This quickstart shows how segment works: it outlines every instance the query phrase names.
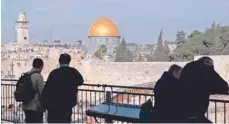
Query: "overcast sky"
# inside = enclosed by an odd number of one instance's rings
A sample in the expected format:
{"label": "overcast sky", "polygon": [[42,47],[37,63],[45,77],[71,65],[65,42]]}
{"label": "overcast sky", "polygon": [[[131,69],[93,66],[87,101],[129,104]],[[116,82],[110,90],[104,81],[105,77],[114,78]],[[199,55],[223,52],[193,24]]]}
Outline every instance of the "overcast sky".
{"label": "overcast sky", "polygon": [[223,25],[229,25],[229,0],[2,0],[2,42],[12,41],[16,40],[15,22],[21,9],[23,9],[27,14],[27,18],[30,22],[30,40],[50,40],[50,31],[52,26],[53,32],[53,39],[65,40],[69,41],[74,40],[87,40],[88,29],[91,23],[103,15],[115,21],[119,28],[121,35],[129,42],[135,42],[139,44],[155,43],[161,28],[164,28],[164,39],[169,40],[174,40],[176,36],[176,32],[179,30],[185,30],[186,32],[190,32],[195,29],[202,30],[210,26],[213,20]]}

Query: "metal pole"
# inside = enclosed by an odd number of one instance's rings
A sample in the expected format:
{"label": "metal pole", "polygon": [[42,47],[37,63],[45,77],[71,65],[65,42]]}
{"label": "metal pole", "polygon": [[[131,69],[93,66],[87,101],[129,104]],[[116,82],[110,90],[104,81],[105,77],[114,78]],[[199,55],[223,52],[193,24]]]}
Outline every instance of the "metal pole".
{"label": "metal pole", "polygon": [[12,59],[12,66],[11,64],[12,75],[14,75],[14,59]]}
{"label": "metal pole", "polygon": [[111,103],[111,91],[106,91],[106,101],[107,103]]}
{"label": "metal pole", "polygon": [[[111,91],[106,91],[106,101],[108,105],[111,103]],[[105,119],[105,122],[108,123],[112,123],[112,120],[108,119]]]}

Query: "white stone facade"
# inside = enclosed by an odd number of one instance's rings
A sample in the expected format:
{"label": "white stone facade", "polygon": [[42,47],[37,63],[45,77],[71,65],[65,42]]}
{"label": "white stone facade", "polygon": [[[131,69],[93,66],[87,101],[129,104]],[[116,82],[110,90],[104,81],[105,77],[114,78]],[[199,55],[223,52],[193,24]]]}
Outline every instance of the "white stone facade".
{"label": "white stone facade", "polygon": [[29,29],[28,21],[26,19],[26,13],[23,11],[22,11],[19,13],[18,20],[16,23],[16,26],[15,26],[17,33],[17,42],[20,43],[28,43],[29,41],[29,32],[28,27]]}

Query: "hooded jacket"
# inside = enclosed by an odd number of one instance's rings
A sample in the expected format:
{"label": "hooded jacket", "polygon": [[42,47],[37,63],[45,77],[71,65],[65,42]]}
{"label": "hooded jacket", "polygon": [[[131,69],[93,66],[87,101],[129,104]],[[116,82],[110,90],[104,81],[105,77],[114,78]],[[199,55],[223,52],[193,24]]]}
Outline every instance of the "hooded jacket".
{"label": "hooded jacket", "polygon": [[179,80],[174,77],[173,75],[168,72],[164,72],[160,79],[156,82],[156,84],[154,88],[155,104],[155,106],[154,106],[157,113],[158,116],[159,114],[162,118],[166,118],[175,117],[178,109],[179,109],[179,90],[180,85]]}

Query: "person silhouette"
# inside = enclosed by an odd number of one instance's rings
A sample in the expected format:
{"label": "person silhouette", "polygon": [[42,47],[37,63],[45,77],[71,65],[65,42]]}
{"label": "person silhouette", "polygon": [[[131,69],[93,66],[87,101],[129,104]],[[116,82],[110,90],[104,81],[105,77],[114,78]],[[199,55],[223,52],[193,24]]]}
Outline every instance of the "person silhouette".
{"label": "person silhouette", "polygon": [[42,98],[41,97],[42,105],[47,109],[48,113],[48,123],[71,123],[72,109],[76,106],[77,102],[78,87],[82,85],[84,81],[82,76],[78,70],[74,68],[69,66],[71,61],[71,57],[69,54],[65,53],[60,55],[59,60],[59,64],[60,64],[59,68],[53,70],[49,75],[43,91]]}
{"label": "person silhouette", "polygon": [[180,99],[182,99],[180,106],[177,112],[181,113],[181,121],[184,123],[211,123],[211,121],[206,118],[204,114],[206,113],[209,105],[209,98],[211,94],[224,94],[228,93],[229,87],[228,88],[228,83],[216,72],[214,68],[214,64],[212,59],[208,57],[203,57],[198,60],[194,61],[193,61],[185,65],[181,73],[180,79],[181,83],[181,87],[179,95]]}
{"label": "person silhouette", "polygon": [[180,84],[179,80],[181,71],[182,69],[183,68],[178,65],[175,64],[171,66],[168,71],[164,72],[160,79],[157,81],[155,86],[153,90],[155,98],[154,112],[152,121],[158,123],[169,123],[176,122],[177,117],[176,110],[178,106],[179,101],[178,92]]}

